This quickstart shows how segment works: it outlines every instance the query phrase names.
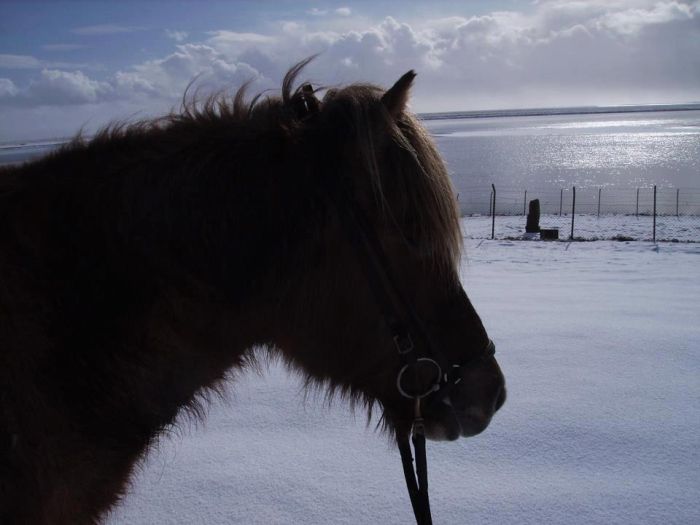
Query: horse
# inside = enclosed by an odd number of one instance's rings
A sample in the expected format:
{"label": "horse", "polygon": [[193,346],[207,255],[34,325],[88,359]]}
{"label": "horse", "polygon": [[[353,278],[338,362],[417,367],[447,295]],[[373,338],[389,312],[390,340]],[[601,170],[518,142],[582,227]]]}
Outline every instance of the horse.
{"label": "horse", "polygon": [[80,136],[43,158],[0,170],[0,522],[10,524],[98,524],[125,493],[135,465],[182,411],[199,416],[208,398],[220,390],[230,371],[252,366],[260,353],[277,356],[303,373],[309,386],[323,388],[355,405],[381,412],[379,427],[398,442],[419,422],[429,440],[453,440],[482,432],[506,398],[504,377],[492,353],[482,354],[491,340],[459,281],[458,266],[462,245],[457,204],[446,167],[428,133],[406,107],[415,75],[411,70],[387,90],[362,82],[319,90],[296,80],[308,60],[295,64],[285,76],[280,95],[247,99],[245,84],[232,96],[223,91],[202,99],[185,96],[181,109],[157,119],[111,124],[89,139]]}

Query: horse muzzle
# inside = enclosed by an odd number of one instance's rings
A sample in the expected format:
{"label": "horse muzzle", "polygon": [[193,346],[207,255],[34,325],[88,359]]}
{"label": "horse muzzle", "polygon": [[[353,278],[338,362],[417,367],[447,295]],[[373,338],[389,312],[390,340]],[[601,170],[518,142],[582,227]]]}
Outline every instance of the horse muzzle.
{"label": "horse muzzle", "polygon": [[504,405],[507,395],[503,376],[497,367],[497,372],[492,375],[493,380],[492,384],[486,385],[481,384],[476,385],[465,382],[465,386],[461,388],[455,388],[446,398],[433,400],[426,403],[424,414],[425,422],[425,434],[428,439],[440,441],[452,441],[462,437],[470,437],[481,433],[488,427],[494,415]]}

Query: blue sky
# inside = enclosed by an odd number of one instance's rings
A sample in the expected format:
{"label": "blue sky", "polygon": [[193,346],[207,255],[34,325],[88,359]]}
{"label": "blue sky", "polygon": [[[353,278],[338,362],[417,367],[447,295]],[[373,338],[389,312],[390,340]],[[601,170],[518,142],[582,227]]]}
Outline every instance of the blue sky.
{"label": "blue sky", "polygon": [[305,73],[308,79],[325,85],[364,80],[387,86],[410,67],[419,73],[411,107],[418,112],[518,107],[635,103],[668,103],[700,100],[700,0],[481,1],[420,2],[376,0],[364,2],[304,1],[167,2],[163,1],[0,2],[0,141],[35,139],[71,135],[81,127],[91,131],[111,120],[161,114],[176,105],[186,85],[194,78],[202,91],[232,88],[251,78],[255,90],[275,89],[289,65],[313,53],[322,53]]}

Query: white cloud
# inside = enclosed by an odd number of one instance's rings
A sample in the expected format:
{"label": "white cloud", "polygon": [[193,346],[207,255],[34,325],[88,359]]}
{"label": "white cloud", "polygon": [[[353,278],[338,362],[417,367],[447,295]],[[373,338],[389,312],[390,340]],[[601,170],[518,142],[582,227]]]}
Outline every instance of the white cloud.
{"label": "white cloud", "polygon": [[197,78],[197,85],[207,85],[213,88],[236,85],[260,76],[258,71],[244,62],[233,60],[210,46],[202,44],[185,44],[177,46],[177,51],[161,59],[148,61],[133,67],[131,71],[119,71],[115,76],[114,83],[120,96],[128,97],[129,92],[157,96],[168,99],[178,99],[186,87],[193,79]]}
{"label": "white cloud", "polygon": [[687,20],[693,18],[693,8],[689,5],[676,2],[660,2],[649,8],[633,8],[603,15],[599,18],[598,23],[602,26],[626,35],[635,34],[647,26],[667,23],[676,20]]}
{"label": "white cloud", "polygon": [[[171,54],[125,68],[97,81],[80,72],[57,71],[71,68],[71,64],[54,64],[24,55],[0,55],[0,67],[47,70],[29,86],[20,86],[14,78],[3,84],[5,105],[12,104],[116,103],[151,109],[176,104],[188,83],[195,77],[203,92],[236,87],[248,79],[256,79],[251,91],[275,88],[290,65],[313,54],[321,53],[303,74],[304,78],[323,85],[367,80],[387,87],[409,68],[419,72],[412,108],[422,111],[512,107],[700,100],[700,3],[671,0],[601,0],[579,1],[552,0],[535,2],[527,11],[504,11],[469,17],[428,18],[408,22],[397,17],[371,22],[354,14],[316,8],[307,13],[315,16],[277,22],[269,32],[210,31],[202,42],[177,45]],[[172,31],[169,36],[175,40],[188,37]]]}
{"label": "white cloud", "polygon": [[138,26],[124,26],[112,24],[102,24],[98,25],[86,26],[71,29],[71,32],[75,34],[87,36],[107,35],[124,33],[128,33],[145,30],[146,28]]}
{"label": "white cloud", "polygon": [[14,83],[10,79],[6,78],[0,78],[0,99],[14,97],[18,92],[18,90]]}
{"label": "white cloud", "polygon": [[48,69],[43,69],[39,78],[31,82],[23,95],[27,99],[38,105],[57,105],[94,103],[107,96],[113,91],[110,83],[93,80],[80,71],[73,72]]}
{"label": "white cloud", "polygon": [[339,16],[344,17],[348,17],[352,15],[352,11],[349,7],[343,6],[333,10],[318,8],[315,7],[308,10],[306,13],[314,17],[324,17],[333,13]]}
{"label": "white cloud", "polygon": [[138,72],[125,71],[117,71],[114,77],[113,85],[117,93],[125,98],[132,98],[138,95],[145,95],[157,97],[161,95],[160,89],[154,82]]}
{"label": "white cloud", "polygon": [[11,69],[25,69],[40,68],[42,65],[41,61],[32,56],[24,55],[0,54],[0,68]]}
{"label": "white cloud", "polygon": [[39,59],[35,57],[27,55],[20,55],[0,54],[0,69],[36,69],[53,68],[76,69],[101,69],[101,65],[93,64],[66,62],[47,61]]}
{"label": "white cloud", "polygon": [[228,44],[232,43],[237,44],[249,44],[253,45],[258,44],[268,44],[276,41],[276,37],[255,33],[245,33],[221,30],[206,33],[211,36],[210,37],[209,41],[220,44]]}
{"label": "white cloud", "polygon": [[188,37],[189,33],[185,31],[181,31],[165,29],[165,33],[167,37],[176,41],[177,42],[183,42]]}
{"label": "white cloud", "polygon": [[[358,29],[330,31],[332,25],[291,21],[280,24],[281,31],[270,35],[226,38],[227,32],[215,32],[206,43],[228,61],[243,61],[256,69],[267,79],[280,79],[291,63],[312,54],[321,53],[305,72],[307,78],[326,84],[362,80],[388,85],[409,68],[419,71],[414,107],[423,111],[506,106],[622,103],[651,100],[669,101],[669,96],[700,100],[700,1],[691,4],[668,0],[597,0],[575,2],[555,0],[536,3],[530,12],[502,11],[479,16],[429,19],[408,23],[389,17],[379,24],[361,25],[362,21],[350,20]],[[310,13],[319,17],[330,13],[317,9]]]}
{"label": "white cloud", "polygon": [[78,44],[59,43],[55,44],[50,44],[42,45],[41,48],[46,51],[53,51],[57,52],[66,51],[71,51],[85,48],[86,46]]}
{"label": "white cloud", "polygon": [[259,33],[249,33],[221,30],[217,31],[207,32],[208,38],[205,43],[235,60],[237,56],[249,49],[254,49],[267,48],[279,41],[279,36],[264,35]]}

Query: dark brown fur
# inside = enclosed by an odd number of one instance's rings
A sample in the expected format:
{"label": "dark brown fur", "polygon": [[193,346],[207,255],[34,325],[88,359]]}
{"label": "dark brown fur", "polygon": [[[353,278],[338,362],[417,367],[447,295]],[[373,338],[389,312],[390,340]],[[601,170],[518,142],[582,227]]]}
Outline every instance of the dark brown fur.
{"label": "dark brown fur", "polygon": [[[0,522],[11,524],[77,524],[97,522],[123,493],[135,463],[182,409],[197,410],[199,398],[218,386],[230,368],[245,366],[254,347],[262,347],[305,371],[310,383],[326,387],[370,408],[379,403],[389,430],[405,432],[410,422],[411,404],[396,393],[395,378],[399,362],[355,252],[327,195],[344,175],[353,178],[353,199],[365,210],[390,256],[394,272],[419,313],[436,332],[447,354],[458,359],[482,347],[487,335],[460,287],[456,270],[461,241],[456,207],[443,163],[423,128],[403,108],[412,78],[382,102],[382,89],[360,84],[329,91],[317,111],[306,109],[301,91],[291,88],[304,62],[289,71],[280,98],[258,99],[246,105],[242,88],[232,101],[221,94],[200,105],[188,102],[180,113],[148,122],[112,126],[89,141],[79,139],[39,161],[0,170]],[[499,373],[494,361],[487,373],[475,374],[464,399],[494,407]]]}

